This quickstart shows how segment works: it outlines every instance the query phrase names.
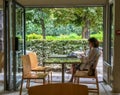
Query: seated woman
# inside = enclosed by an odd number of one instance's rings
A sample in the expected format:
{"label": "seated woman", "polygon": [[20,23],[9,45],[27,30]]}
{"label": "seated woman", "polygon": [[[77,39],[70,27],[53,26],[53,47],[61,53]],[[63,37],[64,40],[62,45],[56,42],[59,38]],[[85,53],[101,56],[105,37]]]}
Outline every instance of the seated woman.
{"label": "seated woman", "polygon": [[73,64],[71,70],[72,74],[71,78],[69,82],[72,82],[73,80],[73,76],[77,70],[88,70],[93,64],[94,66],[95,60],[96,59],[98,54],[100,54],[99,48],[97,47],[99,47],[99,43],[97,39],[93,37],[91,38],[89,38],[88,41],[89,45],[89,49],[87,54],[81,55],[81,64]]}

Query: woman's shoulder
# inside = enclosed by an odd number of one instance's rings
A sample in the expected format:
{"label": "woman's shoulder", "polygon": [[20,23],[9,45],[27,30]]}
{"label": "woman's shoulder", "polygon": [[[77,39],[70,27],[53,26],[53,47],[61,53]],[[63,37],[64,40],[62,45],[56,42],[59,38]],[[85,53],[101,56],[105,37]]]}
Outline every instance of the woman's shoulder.
{"label": "woman's shoulder", "polygon": [[99,48],[93,48],[93,50],[98,50],[99,52]]}
{"label": "woman's shoulder", "polygon": [[99,48],[93,48],[92,51],[94,52],[98,52],[99,54],[100,50]]}

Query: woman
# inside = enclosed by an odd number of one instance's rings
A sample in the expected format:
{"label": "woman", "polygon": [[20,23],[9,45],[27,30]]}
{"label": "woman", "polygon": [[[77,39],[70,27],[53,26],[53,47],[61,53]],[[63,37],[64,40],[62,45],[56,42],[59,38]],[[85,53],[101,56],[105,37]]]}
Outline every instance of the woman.
{"label": "woman", "polygon": [[97,47],[99,47],[99,43],[97,39],[93,37],[88,39],[89,47],[88,53],[85,55],[81,55],[81,61],[82,61],[80,65],[76,64],[73,64],[72,67],[71,72],[72,70],[72,76],[69,82],[72,82],[73,80],[73,76],[77,70],[87,70],[93,65],[94,65],[96,57],[97,59],[98,54],[100,54],[99,48]]}

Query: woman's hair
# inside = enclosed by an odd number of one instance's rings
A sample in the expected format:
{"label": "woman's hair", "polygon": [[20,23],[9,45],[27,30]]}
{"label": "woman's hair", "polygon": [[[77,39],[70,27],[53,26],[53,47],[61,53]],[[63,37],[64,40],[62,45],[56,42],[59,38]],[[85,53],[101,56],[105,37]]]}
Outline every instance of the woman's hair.
{"label": "woman's hair", "polygon": [[96,38],[92,37],[88,39],[88,42],[92,43],[92,44],[94,48],[98,48],[99,46],[99,42]]}

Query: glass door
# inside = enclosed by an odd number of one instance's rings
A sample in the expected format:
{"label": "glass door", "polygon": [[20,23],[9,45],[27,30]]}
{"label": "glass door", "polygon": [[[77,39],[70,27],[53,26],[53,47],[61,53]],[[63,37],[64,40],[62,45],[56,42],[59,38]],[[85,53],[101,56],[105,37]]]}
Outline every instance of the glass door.
{"label": "glass door", "polygon": [[114,21],[113,17],[114,19],[113,10],[113,4],[110,4],[110,11],[109,9],[110,13],[109,11],[110,18],[109,19],[110,23],[109,27],[110,25],[109,29],[110,27],[110,34],[109,39],[110,37],[109,50],[109,54],[110,52],[109,59],[110,63],[113,68],[113,58],[114,52],[113,51],[114,47],[113,49],[114,45],[114,42],[113,44],[114,40],[114,23],[113,19]]}
{"label": "glass door", "polygon": [[22,74],[22,66],[21,57],[24,53],[25,55],[25,11],[24,7],[20,4],[16,2],[15,3],[15,50],[16,56],[15,57],[16,61],[14,65],[14,72],[13,70],[14,74],[14,80],[16,77],[16,84],[14,84],[15,88],[19,88],[18,87],[21,81],[22,76],[21,78]]}
{"label": "glass door", "polygon": [[25,15],[25,11],[23,6],[18,3],[14,0],[4,0],[4,47],[5,47],[4,51],[5,55],[4,72],[4,86],[5,90],[16,90],[19,85],[22,74],[21,72],[22,67],[20,66],[22,66],[20,58],[25,52],[25,19],[24,21]]}

